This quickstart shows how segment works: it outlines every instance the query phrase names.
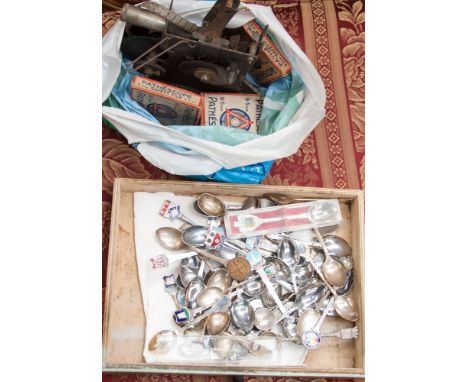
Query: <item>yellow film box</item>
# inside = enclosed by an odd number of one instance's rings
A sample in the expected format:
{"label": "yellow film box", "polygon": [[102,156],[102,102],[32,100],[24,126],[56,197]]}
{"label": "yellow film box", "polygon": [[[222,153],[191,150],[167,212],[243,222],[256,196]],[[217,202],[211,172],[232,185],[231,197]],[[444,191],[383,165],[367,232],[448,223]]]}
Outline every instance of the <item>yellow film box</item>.
{"label": "yellow film box", "polygon": [[[270,83],[280,78],[288,75],[292,69],[291,65],[272,40],[265,34],[263,41],[264,45],[259,55],[258,60],[255,64],[253,69],[250,72],[258,84],[265,85]],[[252,38],[259,36],[263,32],[263,28],[254,20],[252,20],[243,26],[244,31]]]}
{"label": "yellow film box", "polygon": [[131,98],[143,107],[157,119],[162,125],[194,125],[198,124],[203,104],[203,98],[198,94],[170,85],[140,76],[136,76],[132,79],[131,86]]}
{"label": "yellow film box", "polygon": [[223,93],[202,93],[204,102],[201,125],[219,125],[246,130],[253,133],[257,133],[263,104],[263,97],[255,94]]}

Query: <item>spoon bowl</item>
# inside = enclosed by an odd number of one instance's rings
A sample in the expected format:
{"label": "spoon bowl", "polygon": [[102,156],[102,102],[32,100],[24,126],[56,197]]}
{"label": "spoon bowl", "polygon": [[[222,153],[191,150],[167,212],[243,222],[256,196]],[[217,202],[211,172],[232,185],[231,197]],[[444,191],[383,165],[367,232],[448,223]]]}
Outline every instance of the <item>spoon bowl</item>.
{"label": "spoon bowl", "polygon": [[298,263],[300,258],[298,249],[295,242],[291,239],[285,238],[279,245],[277,256],[289,267],[292,268]]}
{"label": "spoon bowl", "polygon": [[219,268],[214,270],[208,274],[205,281],[207,286],[210,287],[216,287],[223,291],[224,293],[230,287],[232,280],[227,271],[225,268]]}
{"label": "spoon bowl", "polygon": [[199,269],[201,265],[201,261],[199,257],[200,256],[193,256],[191,257],[185,258],[181,260],[181,267],[187,267],[195,269]]}
{"label": "spoon bowl", "polygon": [[[322,304],[320,308],[320,312],[323,313],[330,300],[330,299],[334,296],[330,295],[322,301]],[[327,316],[336,317],[338,316],[338,312],[337,314],[334,303],[333,306],[332,306],[328,309]]]}
{"label": "spoon bowl", "polygon": [[[330,255],[334,257],[344,257],[351,256],[352,252],[351,247],[347,241],[340,237],[335,235],[324,235],[323,238],[324,243]],[[316,249],[322,247],[317,238],[314,238],[313,245]]]}
{"label": "spoon bowl", "polygon": [[224,295],[223,291],[220,289],[216,287],[207,287],[198,293],[196,297],[196,301],[197,305],[203,308],[206,308],[212,306],[216,301],[217,300]]}
{"label": "spoon bowl", "polygon": [[344,256],[338,258],[339,260],[345,267],[348,271],[352,271],[354,268],[354,261],[352,257],[350,256]]}
{"label": "spoon bowl", "polygon": [[298,336],[297,327],[297,321],[295,317],[291,316],[285,318],[282,324],[282,326],[283,334],[293,342],[297,344],[301,344],[301,340]]}
{"label": "spoon bowl", "polygon": [[211,314],[207,317],[206,324],[206,329],[209,335],[218,335],[224,332],[229,326],[231,321],[231,317],[229,311],[225,312],[216,312]]}
{"label": "spoon bowl", "polygon": [[242,206],[242,210],[247,210],[257,208],[259,208],[259,200],[256,198],[252,196],[248,196],[244,201]]}
{"label": "spoon bowl", "polygon": [[148,344],[148,348],[149,352],[156,351],[159,353],[164,353],[168,351],[172,348],[175,343],[177,339],[177,335],[175,331],[171,330],[163,330],[155,334]]}
{"label": "spoon bowl", "polygon": [[328,290],[324,284],[315,280],[304,285],[297,293],[295,301],[295,305],[298,309],[299,314],[310,308],[315,308],[318,302],[322,300],[328,292]]}
{"label": "spoon bowl", "polygon": [[255,311],[255,318],[254,323],[256,327],[260,330],[264,331],[268,331],[272,328],[275,323],[275,318],[274,314],[272,310],[267,308],[260,308],[256,310]]}
{"label": "spoon bowl", "polygon": [[245,333],[249,333],[252,329],[254,325],[255,314],[253,309],[249,303],[245,300],[241,299],[237,299],[231,306],[231,315],[233,323]]}
{"label": "spoon bowl", "polygon": [[305,332],[314,329],[315,326],[318,322],[321,316],[320,313],[313,309],[309,308],[304,311],[300,316],[297,322],[297,334],[301,339],[304,333]]}
{"label": "spoon bowl", "polygon": [[323,202],[312,205],[309,211],[311,217],[314,222],[319,223],[325,223],[325,224],[329,221],[334,219],[339,213],[339,207],[333,202],[329,200],[321,200]]}
{"label": "spoon bowl", "polygon": [[302,285],[304,284],[312,278],[314,272],[312,267],[310,263],[306,261],[302,256],[299,261],[294,268],[295,280],[297,285]]}
{"label": "spoon bowl", "polygon": [[340,262],[336,259],[330,256],[326,256],[326,259],[322,266],[322,272],[324,276],[328,283],[337,288],[342,288],[345,286],[347,277],[347,270],[345,266]]}
{"label": "spoon bowl", "polygon": [[336,296],[334,307],[339,316],[346,320],[354,322],[359,319],[359,315],[357,307],[355,301],[348,295],[343,296]]}
{"label": "spoon bowl", "polygon": [[186,245],[199,248],[205,246],[205,242],[207,235],[207,229],[202,226],[192,226],[183,231],[181,237],[181,241]]}
{"label": "spoon bowl", "polygon": [[189,267],[182,266],[180,269],[180,273],[179,274],[181,282],[184,288],[188,286],[190,282],[198,278],[198,270],[193,268]]}
{"label": "spoon bowl", "polygon": [[[272,308],[276,306],[276,303],[268,289],[265,289],[261,295],[261,300],[264,306],[268,308]],[[270,282],[274,288],[275,291],[278,296],[281,296],[281,285],[280,285],[274,281],[270,281]]]}
{"label": "spoon bowl", "polygon": [[235,258],[236,256],[237,252],[235,249],[225,246],[223,246],[217,250],[217,252],[218,256],[225,260],[231,260]]}
{"label": "spoon bowl", "polygon": [[264,291],[266,287],[264,283],[261,279],[260,277],[253,277],[249,279],[248,279],[242,288],[243,293],[247,296],[251,297],[255,297],[260,295]]}
{"label": "spoon bowl", "polygon": [[172,227],[161,227],[155,232],[162,246],[170,250],[178,250],[182,249],[186,246],[182,240],[182,231]]}
{"label": "spoon bowl", "polygon": [[217,197],[211,194],[207,193],[202,193],[198,198],[196,202],[199,208],[205,215],[213,217],[218,217],[223,216],[226,210],[226,207],[222,201]]}
{"label": "spoon bowl", "polygon": [[265,259],[264,269],[267,274],[274,276],[279,280],[285,281],[289,281],[291,278],[291,270],[284,261],[279,258],[274,256],[270,256]]}
{"label": "spoon bowl", "polygon": [[336,291],[337,295],[342,296],[340,295],[345,295],[349,294],[352,289],[354,283],[354,279],[353,272],[348,272],[347,275],[346,282],[343,288],[340,288],[336,289]]}
{"label": "spoon bowl", "polygon": [[201,279],[197,278],[193,280],[187,285],[185,292],[185,300],[187,308],[192,309],[194,309],[198,307],[197,298],[200,293],[205,289],[205,285]]}

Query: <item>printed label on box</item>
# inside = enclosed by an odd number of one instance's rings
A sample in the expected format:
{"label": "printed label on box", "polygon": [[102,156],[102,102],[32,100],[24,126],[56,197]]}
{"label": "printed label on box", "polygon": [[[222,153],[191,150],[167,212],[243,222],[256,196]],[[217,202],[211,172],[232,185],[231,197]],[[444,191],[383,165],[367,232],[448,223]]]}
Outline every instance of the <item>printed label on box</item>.
{"label": "printed label on box", "polygon": [[202,118],[202,125],[221,125],[229,127],[241,129],[255,133],[258,131],[262,109],[263,102],[263,98],[255,94],[234,94],[212,93],[203,93],[204,103]]}
{"label": "printed label on box", "polygon": [[[292,69],[291,65],[272,40],[268,36],[264,36],[262,52],[260,52],[258,60],[250,72],[258,84],[268,84],[282,77],[284,77],[290,73]],[[243,28],[248,35],[253,38],[260,35],[263,31],[263,28],[254,20],[253,20],[243,26]]]}
{"label": "printed label on box", "polygon": [[165,125],[192,125],[197,124],[201,112],[202,102],[202,97],[195,93],[150,79],[136,75],[132,80],[131,85],[131,98],[147,110],[161,123]]}

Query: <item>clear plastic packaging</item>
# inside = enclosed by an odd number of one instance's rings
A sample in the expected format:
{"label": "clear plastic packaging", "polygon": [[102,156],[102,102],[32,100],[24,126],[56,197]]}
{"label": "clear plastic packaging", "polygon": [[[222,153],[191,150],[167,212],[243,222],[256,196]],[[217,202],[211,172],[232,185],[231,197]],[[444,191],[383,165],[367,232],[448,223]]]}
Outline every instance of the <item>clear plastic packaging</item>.
{"label": "clear plastic packaging", "polygon": [[267,364],[288,367],[299,366],[303,364],[307,352],[306,348],[274,336],[238,336],[224,335],[212,336],[195,334],[185,335],[168,332],[158,336],[158,338],[148,345],[151,349],[149,353],[152,359],[151,363],[168,365],[169,364],[226,365],[255,366],[263,366]]}
{"label": "clear plastic packaging", "polygon": [[300,203],[281,206],[276,206],[244,211],[230,211],[225,214],[224,221],[227,237],[233,239],[272,234],[282,232],[290,232],[303,230],[315,227],[319,228],[333,226],[340,224],[342,219],[339,203],[337,199],[325,199],[304,203]]}

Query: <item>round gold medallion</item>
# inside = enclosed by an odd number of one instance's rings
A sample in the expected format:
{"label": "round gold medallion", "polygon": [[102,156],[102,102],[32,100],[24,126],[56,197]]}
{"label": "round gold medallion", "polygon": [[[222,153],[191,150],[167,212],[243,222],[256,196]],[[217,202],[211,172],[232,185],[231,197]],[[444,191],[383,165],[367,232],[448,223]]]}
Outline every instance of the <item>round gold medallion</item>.
{"label": "round gold medallion", "polygon": [[229,276],[233,279],[238,281],[242,281],[246,279],[251,271],[251,267],[249,262],[243,257],[236,257],[228,262],[227,269]]}

